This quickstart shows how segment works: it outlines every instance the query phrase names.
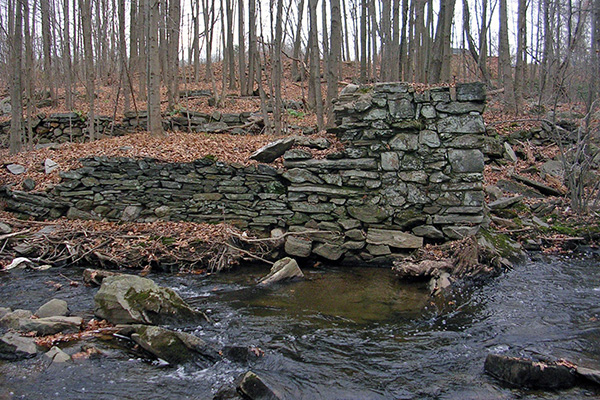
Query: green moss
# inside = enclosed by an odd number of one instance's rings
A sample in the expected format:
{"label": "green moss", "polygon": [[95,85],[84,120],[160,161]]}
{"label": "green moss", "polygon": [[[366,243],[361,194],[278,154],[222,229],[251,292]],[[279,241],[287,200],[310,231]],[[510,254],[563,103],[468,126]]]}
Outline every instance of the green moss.
{"label": "green moss", "polygon": [[505,258],[511,258],[517,255],[518,251],[513,240],[507,235],[502,233],[496,232],[491,232],[488,230],[481,229],[480,233],[484,238],[494,246],[499,255]]}

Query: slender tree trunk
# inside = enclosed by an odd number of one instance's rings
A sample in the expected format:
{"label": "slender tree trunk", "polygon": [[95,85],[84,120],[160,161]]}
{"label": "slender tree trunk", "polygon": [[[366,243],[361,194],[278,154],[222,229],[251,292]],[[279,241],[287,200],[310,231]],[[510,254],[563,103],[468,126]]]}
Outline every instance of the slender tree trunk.
{"label": "slender tree trunk", "polygon": [[33,125],[32,121],[35,109],[34,100],[34,87],[35,81],[34,60],[32,40],[32,35],[30,25],[30,8],[28,3],[26,0],[23,4],[23,11],[25,47],[25,71],[24,75],[26,108],[27,130],[27,143],[31,146],[33,142]]}
{"label": "slender tree trunk", "polygon": [[125,30],[125,0],[118,0],[118,11],[119,33],[119,45],[120,67],[120,84],[124,83],[124,113],[130,110],[130,85],[128,84],[127,61],[127,54]]}
{"label": "slender tree trunk", "polygon": [[149,4],[147,24],[147,45],[148,83],[148,100],[147,104],[148,116],[148,129],[151,135],[156,136],[163,136],[160,102],[160,72],[158,28],[160,24],[159,20],[160,0],[150,0]]}
{"label": "slender tree trunk", "polygon": [[238,0],[238,68],[238,72],[240,84],[240,95],[247,95],[247,90],[248,82],[245,76],[246,70],[246,58],[245,43],[244,4],[243,0]]}
{"label": "slender tree trunk", "polygon": [[407,28],[409,25],[409,16],[408,12],[409,8],[408,0],[402,0],[402,17],[403,21],[400,36],[400,45],[399,66],[398,79],[403,80],[401,79],[407,80],[407,78],[404,74],[407,68],[405,68],[408,59],[407,54]]}
{"label": "slender tree trunk", "polygon": [[227,29],[227,56],[229,67],[229,89],[232,90],[236,89],[237,85],[236,84],[235,59],[234,38],[234,23],[233,14],[234,8],[231,0],[225,0],[226,7]]}
{"label": "slender tree trunk", "polygon": [[523,100],[526,72],[526,42],[527,34],[526,30],[527,0],[519,0],[518,3],[517,26],[517,41],[516,62],[514,83],[516,108],[520,110]]}
{"label": "slender tree trunk", "polygon": [[368,13],[367,0],[358,0],[361,1],[360,31],[361,54],[360,57],[360,81],[365,84],[368,80],[367,71],[367,29]]}
{"label": "slender tree trunk", "polygon": [[305,0],[300,0],[298,7],[298,18],[294,40],[293,54],[293,58],[291,68],[291,72],[292,80],[299,82],[303,80],[303,72],[299,70],[299,65],[300,53],[302,41],[302,23],[303,19],[304,9]]}
{"label": "slender tree trunk", "polygon": [[323,104],[321,90],[320,65],[317,26],[317,4],[318,0],[309,0],[310,28],[312,32],[310,40],[311,40],[310,78],[314,84],[315,107],[317,118],[317,122],[318,130],[320,131],[324,128],[323,109]]}
{"label": "slender tree trunk", "polygon": [[508,29],[507,0],[500,0],[499,15],[499,64],[504,86],[504,99],[507,110],[512,113],[516,113],[516,106],[514,86],[509,48]]}
{"label": "slender tree trunk", "polygon": [[169,0],[169,8],[167,24],[168,34],[167,52],[168,78],[166,82],[167,86],[168,111],[172,111],[177,103],[179,95],[179,45],[180,29],[181,9],[180,0]]}
{"label": "slender tree trunk", "polygon": [[248,49],[248,84],[246,88],[246,95],[253,95],[254,89],[254,80],[256,75],[257,61],[258,57],[257,52],[256,20],[256,4],[255,0],[249,0],[248,19],[249,28]]}
{"label": "slender tree trunk", "polygon": [[342,49],[341,36],[342,30],[340,6],[340,0],[330,0],[331,12],[331,33],[330,50],[327,75],[327,99],[326,103],[327,127],[331,127],[335,126],[333,108],[333,100],[338,96],[338,81],[340,80],[339,71],[339,66],[341,62],[341,55]]}
{"label": "slender tree trunk", "polygon": [[41,0],[42,39],[44,59],[44,80],[49,91],[52,102],[55,103],[57,99],[52,68],[52,47],[53,39],[51,35],[52,31],[49,0]]}
{"label": "slender tree trunk", "polygon": [[69,10],[69,5],[68,0],[63,0],[63,56],[65,80],[65,103],[67,110],[72,110],[73,108],[72,89],[73,83],[71,59],[71,52],[70,48],[71,44],[69,27],[70,23]]}
{"label": "slender tree trunk", "polygon": [[92,47],[91,5],[89,0],[79,0],[79,5],[81,12],[82,30],[84,46],[85,62],[86,90],[86,96],[89,104],[88,121],[88,132],[89,140],[92,141],[96,139],[95,128],[95,85],[94,55]]}
{"label": "slender tree trunk", "polygon": [[282,131],[282,96],[281,92],[282,70],[281,56],[282,46],[282,36],[283,0],[277,0],[277,7],[275,24],[275,39],[273,55],[273,68],[272,72],[273,76],[274,94],[274,111],[273,115],[275,131],[275,135],[281,135]]}
{"label": "slender tree trunk", "polygon": [[9,145],[9,152],[13,154],[20,152],[22,148],[22,114],[23,110],[22,103],[22,83],[21,79],[22,69],[22,25],[23,21],[22,12],[22,0],[9,0],[8,6],[9,10],[9,35],[11,42],[11,53],[12,75],[10,91],[11,95],[11,107],[12,105]]}

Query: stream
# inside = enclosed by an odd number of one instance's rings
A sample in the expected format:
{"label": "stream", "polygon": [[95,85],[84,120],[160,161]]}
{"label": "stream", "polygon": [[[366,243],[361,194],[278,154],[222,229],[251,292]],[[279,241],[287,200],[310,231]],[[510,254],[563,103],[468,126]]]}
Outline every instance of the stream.
{"label": "stream", "polygon": [[[203,324],[190,332],[217,346],[251,346],[263,350],[265,355],[245,364],[224,360],[208,368],[191,364],[175,367],[165,367],[126,351],[116,340],[91,340],[105,355],[64,365],[49,365],[42,357],[16,362],[0,361],[0,399],[210,399],[222,388],[232,387],[236,377],[250,369],[275,382],[288,399],[567,399],[600,398],[600,387],[581,386],[561,391],[532,391],[507,387],[483,373],[483,364],[487,353],[526,354],[568,359],[578,365],[600,368],[600,264],[596,258],[560,258],[535,255],[535,260],[526,262],[480,287],[467,289],[446,298],[431,299],[425,283],[400,282],[388,269],[335,267],[305,268],[306,280],[262,289],[254,287],[257,279],[268,272],[268,267],[246,266],[231,272],[206,276],[154,274],[147,276],[161,285],[171,287],[192,305],[207,311],[216,324]],[[0,274],[0,306],[34,310],[52,298],[66,299],[73,314],[89,319],[93,314],[93,297],[98,289],[82,285],[70,286],[67,278],[82,281],[80,268],[58,268],[45,271],[17,270]],[[64,346],[77,349],[87,342],[74,342]]]}

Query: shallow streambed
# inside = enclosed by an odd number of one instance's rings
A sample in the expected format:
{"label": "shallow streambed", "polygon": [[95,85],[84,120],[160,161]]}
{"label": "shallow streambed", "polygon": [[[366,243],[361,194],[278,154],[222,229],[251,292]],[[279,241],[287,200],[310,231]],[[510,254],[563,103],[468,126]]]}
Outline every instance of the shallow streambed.
{"label": "shallow streambed", "polygon": [[[150,274],[158,284],[171,287],[192,304],[208,311],[216,323],[199,327],[193,332],[219,347],[228,345],[255,346],[265,351],[264,356],[247,364],[224,361],[204,370],[194,365],[166,368],[150,363],[122,350],[117,343],[94,341],[106,355],[64,366],[47,366],[42,357],[13,363],[0,361],[0,398],[113,399],[207,399],[222,387],[230,386],[236,377],[250,368],[277,381],[289,399],[573,399],[600,396],[600,390],[593,387],[581,387],[559,392],[526,391],[505,387],[483,373],[483,362],[488,352],[535,353],[555,357],[562,357],[583,365],[598,367],[600,355],[600,268],[598,261],[546,258],[521,265],[486,285],[447,299],[432,301],[424,284],[399,282],[388,269],[328,268],[306,271],[307,281],[259,289],[254,287],[256,279],[267,273],[267,268],[245,267],[233,272],[205,277]],[[67,278],[81,280],[81,270],[72,268],[43,271],[13,271],[0,276],[0,306],[34,309],[53,297],[65,299],[74,314],[91,318],[95,288],[69,286]],[[69,345],[80,347],[81,342]]]}

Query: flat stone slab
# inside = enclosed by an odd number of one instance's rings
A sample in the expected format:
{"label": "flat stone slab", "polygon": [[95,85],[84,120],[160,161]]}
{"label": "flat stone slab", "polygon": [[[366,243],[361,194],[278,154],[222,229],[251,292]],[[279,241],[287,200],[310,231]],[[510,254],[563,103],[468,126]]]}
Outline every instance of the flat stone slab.
{"label": "flat stone slab", "polygon": [[34,331],[39,336],[43,336],[52,335],[60,332],[65,333],[74,333],[79,331],[83,321],[81,317],[62,317],[57,316],[51,317],[25,320],[21,320],[19,328],[20,331],[27,332]]}
{"label": "flat stone slab", "polygon": [[257,161],[269,163],[281,156],[295,144],[295,140],[292,136],[291,138],[284,138],[268,144],[265,146],[259,149],[250,156],[249,158]]}
{"label": "flat stone slab", "polygon": [[34,357],[37,353],[37,348],[33,337],[21,337],[18,333],[10,332],[0,337],[0,359],[11,360],[16,360]]}
{"label": "flat stone slab", "polygon": [[544,184],[528,178],[517,174],[513,174],[512,177],[514,179],[538,190],[540,193],[551,196],[562,196],[566,193],[558,189],[553,188]]}
{"label": "flat stone slab", "polygon": [[367,232],[367,243],[375,245],[387,245],[391,247],[407,249],[421,248],[423,245],[423,238],[407,233],[399,231],[371,228]]}
{"label": "flat stone slab", "polygon": [[511,197],[504,197],[492,202],[488,205],[490,209],[496,210],[499,209],[504,209],[512,206],[522,201],[523,197],[524,196],[515,196]]}

